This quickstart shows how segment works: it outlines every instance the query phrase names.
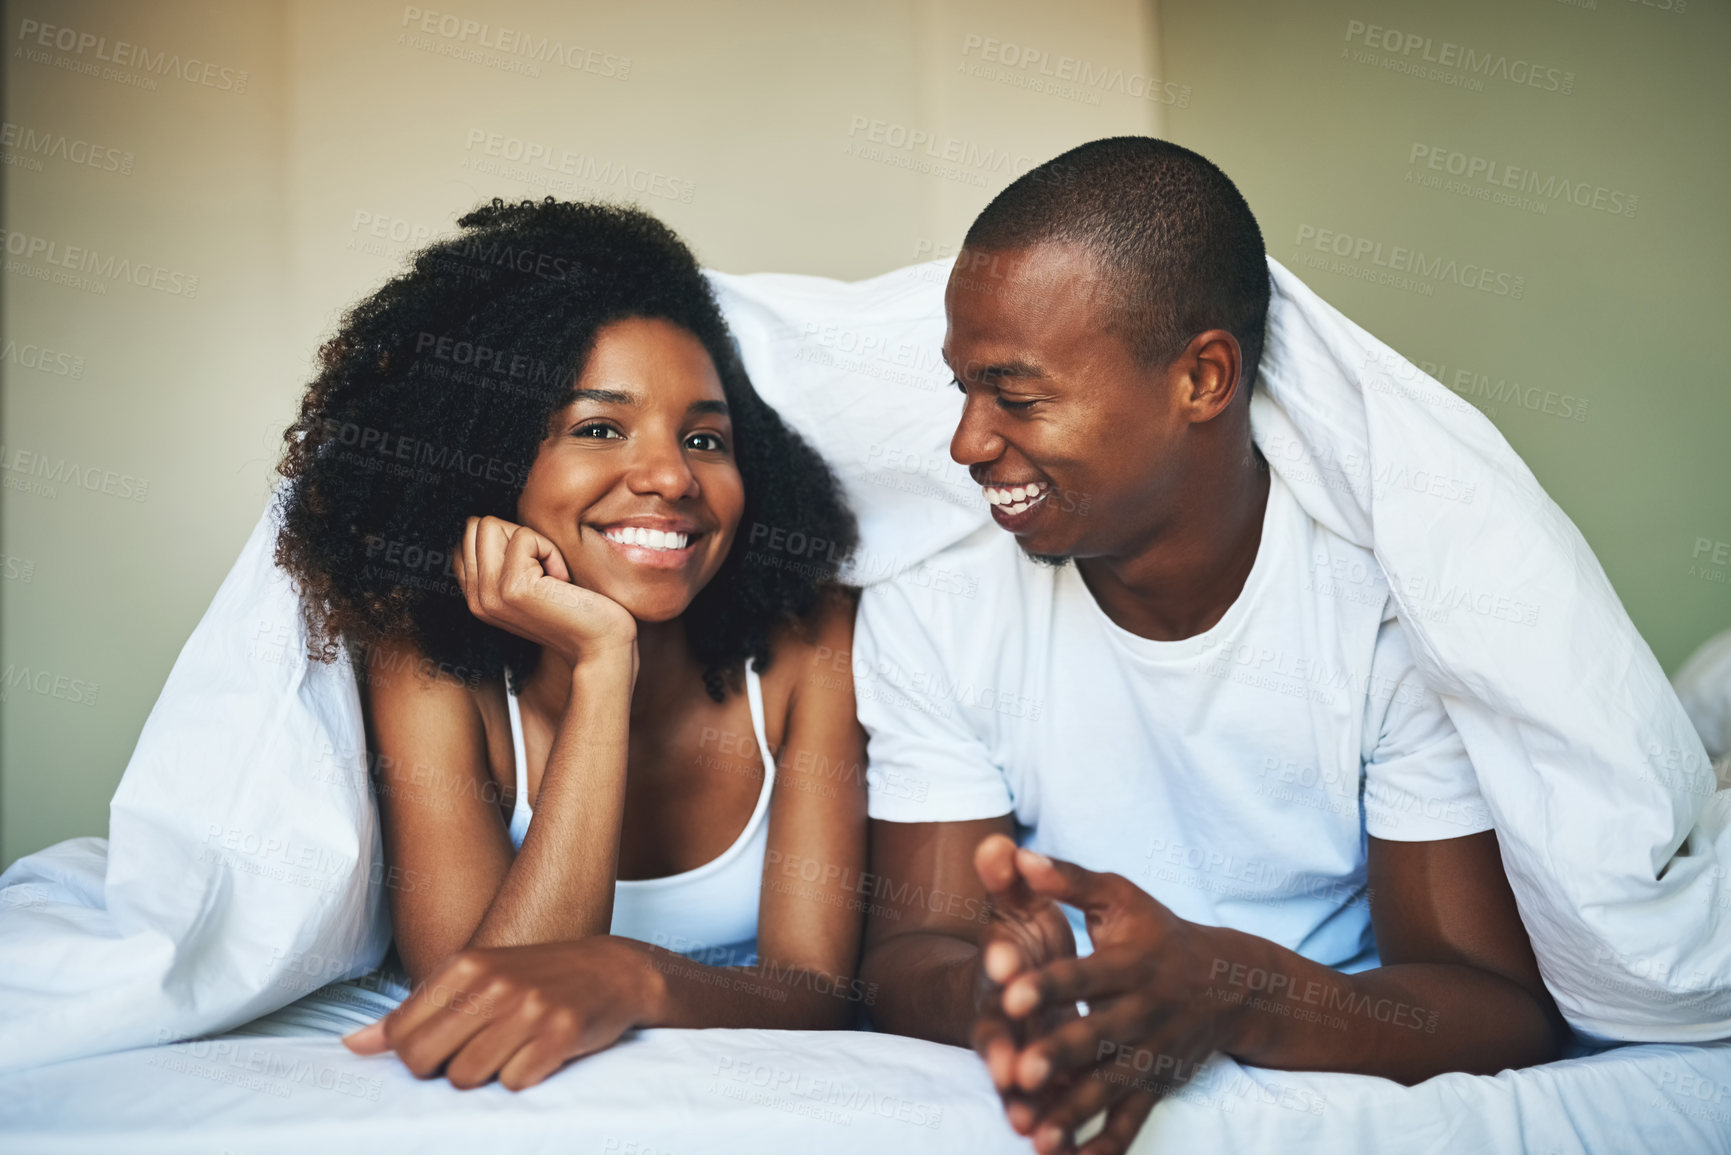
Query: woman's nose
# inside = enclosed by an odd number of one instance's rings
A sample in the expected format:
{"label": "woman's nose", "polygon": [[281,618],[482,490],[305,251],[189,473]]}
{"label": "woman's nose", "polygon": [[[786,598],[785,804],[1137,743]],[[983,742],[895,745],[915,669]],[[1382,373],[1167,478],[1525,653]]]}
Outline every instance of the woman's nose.
{"label": "woman's nose", "polygon": [[628,485],[635,493],[656,495],[670,501],[693,495],[698,489],[696,477],[690,467],[682,448],[677,442],[670,444],[646,444],[640,441],[638,457],[632,464]]}

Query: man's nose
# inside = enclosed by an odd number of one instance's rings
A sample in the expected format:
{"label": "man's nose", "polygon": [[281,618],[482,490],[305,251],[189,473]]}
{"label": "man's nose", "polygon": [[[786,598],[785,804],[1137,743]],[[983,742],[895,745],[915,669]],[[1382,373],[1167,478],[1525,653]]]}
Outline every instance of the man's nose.
{"label": "man's nose", "polygon": [[953,460],[964,466],[971,467],[995,460],[1003,453],[1004,445],[1002,437],[992,428],[990,414],[985,398],[979,394],[969,394],[965,401],[962,415],[950,444],[950,454]]}

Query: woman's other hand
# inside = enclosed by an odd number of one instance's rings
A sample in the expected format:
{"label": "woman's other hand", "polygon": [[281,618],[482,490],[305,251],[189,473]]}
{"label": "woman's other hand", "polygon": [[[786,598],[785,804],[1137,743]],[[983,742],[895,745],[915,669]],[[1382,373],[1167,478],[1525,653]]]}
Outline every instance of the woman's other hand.
{"label": "woman's other hand", "polygon": [[599,593],[574,584],[565,561],[552,541],[531,529],[496,517],[469,517],[455,567],[470,610],[479,619],[554,650],[575,667],[580,660],[608,650],[634,651],[637,622],[623,606]]}
{"label": "woman's other hand", "polygon": [[608,1048],[630,1029],[656,1021],[666,988],[649,947],[615,936],[597,936],[577,941],[461,951],[451,956],[392,1013],[342,1039],[350,1050],[363,1056],[392,1050],[419,1079],[442,1074],[458,1089],[472,1089],[497,1078],[508,1090],[518,1091],[541,1082],[570,1060]]}

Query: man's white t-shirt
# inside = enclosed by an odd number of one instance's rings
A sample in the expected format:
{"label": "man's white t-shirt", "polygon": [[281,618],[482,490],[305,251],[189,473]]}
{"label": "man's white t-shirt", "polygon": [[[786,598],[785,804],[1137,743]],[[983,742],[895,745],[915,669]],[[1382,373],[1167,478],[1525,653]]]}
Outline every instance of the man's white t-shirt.
{"label": "man's white t-shirt", "polygon": [[[1353,971],[1375,964],[1366,888],[1366,836],[1409,842],[1460,837],[1492,827],[1463,744],[1438,699],[1421,681],[1373,554],[1335,536],[1306,515],[1278,476],[1272,474],[1259,551],[1242,592],[1215,627],[1181,642],[1154,642],[1121,629],[1100,608],[1073,564],[1056,568],[1027,559],[1011,535],[990,524],[904,577],[866,588],[860,605],[853,666],[860,719],[869,733],[869,815],[897,822],[962,821],[1014,813],[1025,846],[1096,870],[1121,873],[1185,919],[1257,934],[1327,965]],[[965,582],[925,580],[933,572],[968,575]]]}

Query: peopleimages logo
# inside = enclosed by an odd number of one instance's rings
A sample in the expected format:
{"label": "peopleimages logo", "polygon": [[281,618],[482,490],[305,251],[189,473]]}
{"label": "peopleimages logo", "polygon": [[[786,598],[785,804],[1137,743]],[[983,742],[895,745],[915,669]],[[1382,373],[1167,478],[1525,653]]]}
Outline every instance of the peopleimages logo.
{"label": "peopleimages logo", "polygon": [[1484,80],[1495,79],[1564,95],[1572,94],[1576,73],[1491,51],[1481,51],[1473,47],[1354,19],[1348,20],[1342,57],[1367,64],[1481,91]]}
{"label": "peopleimages logo", "polygon": [[8,701],[12,692],[21,688],[42,696],[54,698],[89,707],[96,706],[99,684],[76,677],[9,663],[0,672],[0,701]]}
{"label": "peopleimages logo", "polygon": [[[1576,206],[1618,216],[1634,217],[1639,203],[1637,195],[1586,181],[1574,180],[1554,174],[1542,174],[1536,170],[1440,146],[1414,142],[1410,148],[1408,182],[1414,181],[1414,170],[1426,170],[1460,178],[1474,188],[1469,194],[1488,200],[1507,190],[1547,202],[1564,201]],[[1510,196],[1505,203],[1527,207],[1520,197]]]}
{"label": "peopleimages logo", "polygon": [[971,32],[964,37],[961,55],[1028,75],[1026,80],[1045,83],[1015,83],[1010,79],[1018,73],[991,74],[989,70],[973,74],[1061,95],[1085,98],[1085,103],[1100,104],[1099,93],[1107,92],[1153,102],[1188,108],[1192,92],[1191,85],[1165,81],[1145,74],[1062,54],[1055,57],[1048,51]]}
{"label": "peopleimages logo", "polygon": [[1466,398],[1482,398],[1492,409],[1490,415],[1495,416],[1495,407],[1506,404],[1576,422],[1586,421],[1590,406],[1589,400],[1574,395],[1522,384],[1505,376],[1496,377],[1467,367],[1451,367],[1447,364],[1420,360],[1417,364],[1422,371],[1448,387],[1453,393]]}
{"label": "peopleimages logo", "polygon": [[[64,133],[37,129],[7,121],[0,125],[0,146],[6,150],[5,163],[12,164],[22,160],[38,162],[42,159],[58,159],[74,165],[127,175],[131,174],[135,158],[132,152],[68,136]],[[40,171],[40,163],[31,166],[33,171]]]}
{"label": "peopleimages logo", "polygon": [[[107,37],[73,28],[22,19],[17,38],[27,48],[53,49],[82,58],[87,52],[92,59],[154,76],[171,77],[193,84],[241,94],[246,91],[250,72],[164,51],[152,52],[146,47],[121,40],[109,41]],[[75,70],[85,71],[87,67],[81,65]]]}
{"label": "peopleimages logo", "polygon": [[22,367],[57,376],[77,378],[84,376],[85,359],[80,356],[47,348],[41,345],[30,343],[21,344],[12,340],[7,340],[0,347],[0,362],[16,364]]}
{"label": "peopleimages logo", "polygon": [[[105,256],[92,248],[74,245],[17,231],[0,230],[5,255],[111,281],[125,281],[141,287],[191,299],[198,295],[199,276],[146,262],[138,262],[110,253]],[[9,262],[8,272],[24,272],[26,268],[12,269]],[[89,282],[106,292],[100,281]]]}
{"label": "peopleimages logo", "polygon": [[468,452],[460,447],[442,446],[398,432],[327,418],[321,424],[326,443],[339,444],[357,450],[346,458],[363,468],[382,469],[390,476],[411,476],[421,481],[433,481],[451,474],[461,474],[507,485],[521,485],[528,472],[525,464],[503,460],[478,452]]}
{"label": "peopleimages logo", "polygon": [[568,177],[573,181],[623,193],[629,192],[692,204],[695,182],[658,171],[561,148],[550,144],[473,127],[466,133],[465,152],[479,151],[483,158],[465,158],[464,167],[486,174],[512,176],[532,184],[546,183],[549,176]]}
{"label": "peopleimages logo", "polygon": [[123,474],[95,465],[81,465],[74,461],[25,450],[10,450],[0,443],[0,473],[11,474],[3,479],[5,488],[36,492],[42,496],[56,497],[57,493],[48,483],[79,488],[137,502],[147,500],[149,482],[129,474]]}
{"label": "peopleimages logo", "polygon": [[895,153],[918,154],[933,161],[991,173],[1019,176],[1034,166],[1035,159],[1027,154],[1012,154],[1009,150],[984,147],[975,142],[954,137],[940,137],[932,131],[862,115],[853,115],[850,120],[848,135],[854,143],[847,147],[870,159],[877,159],[868,146],[878,145]]}
{"label": "peopleimages logo", "polygon": [[557,64],[567,69],[623,81],[628,79],[632,62],[630,57],[612,54],[526,31],[461,17],[451,13],[405,6],[400,26],[430,36],[435,35],[456,45],[473,44],[478,47],[539,64]]}
{"label": "peopleimages logo", "polygon": [[1523,298],[1527,278],[1472,262],[1465,262],[1399,245],[1387,245],[1381,240],[1300,224],[1294,243],[1301,248],[1307,247],[1352,262],[1368,262],[1370,266],[1431,281],[1452,283],[1462,287],[1518,300]]}

